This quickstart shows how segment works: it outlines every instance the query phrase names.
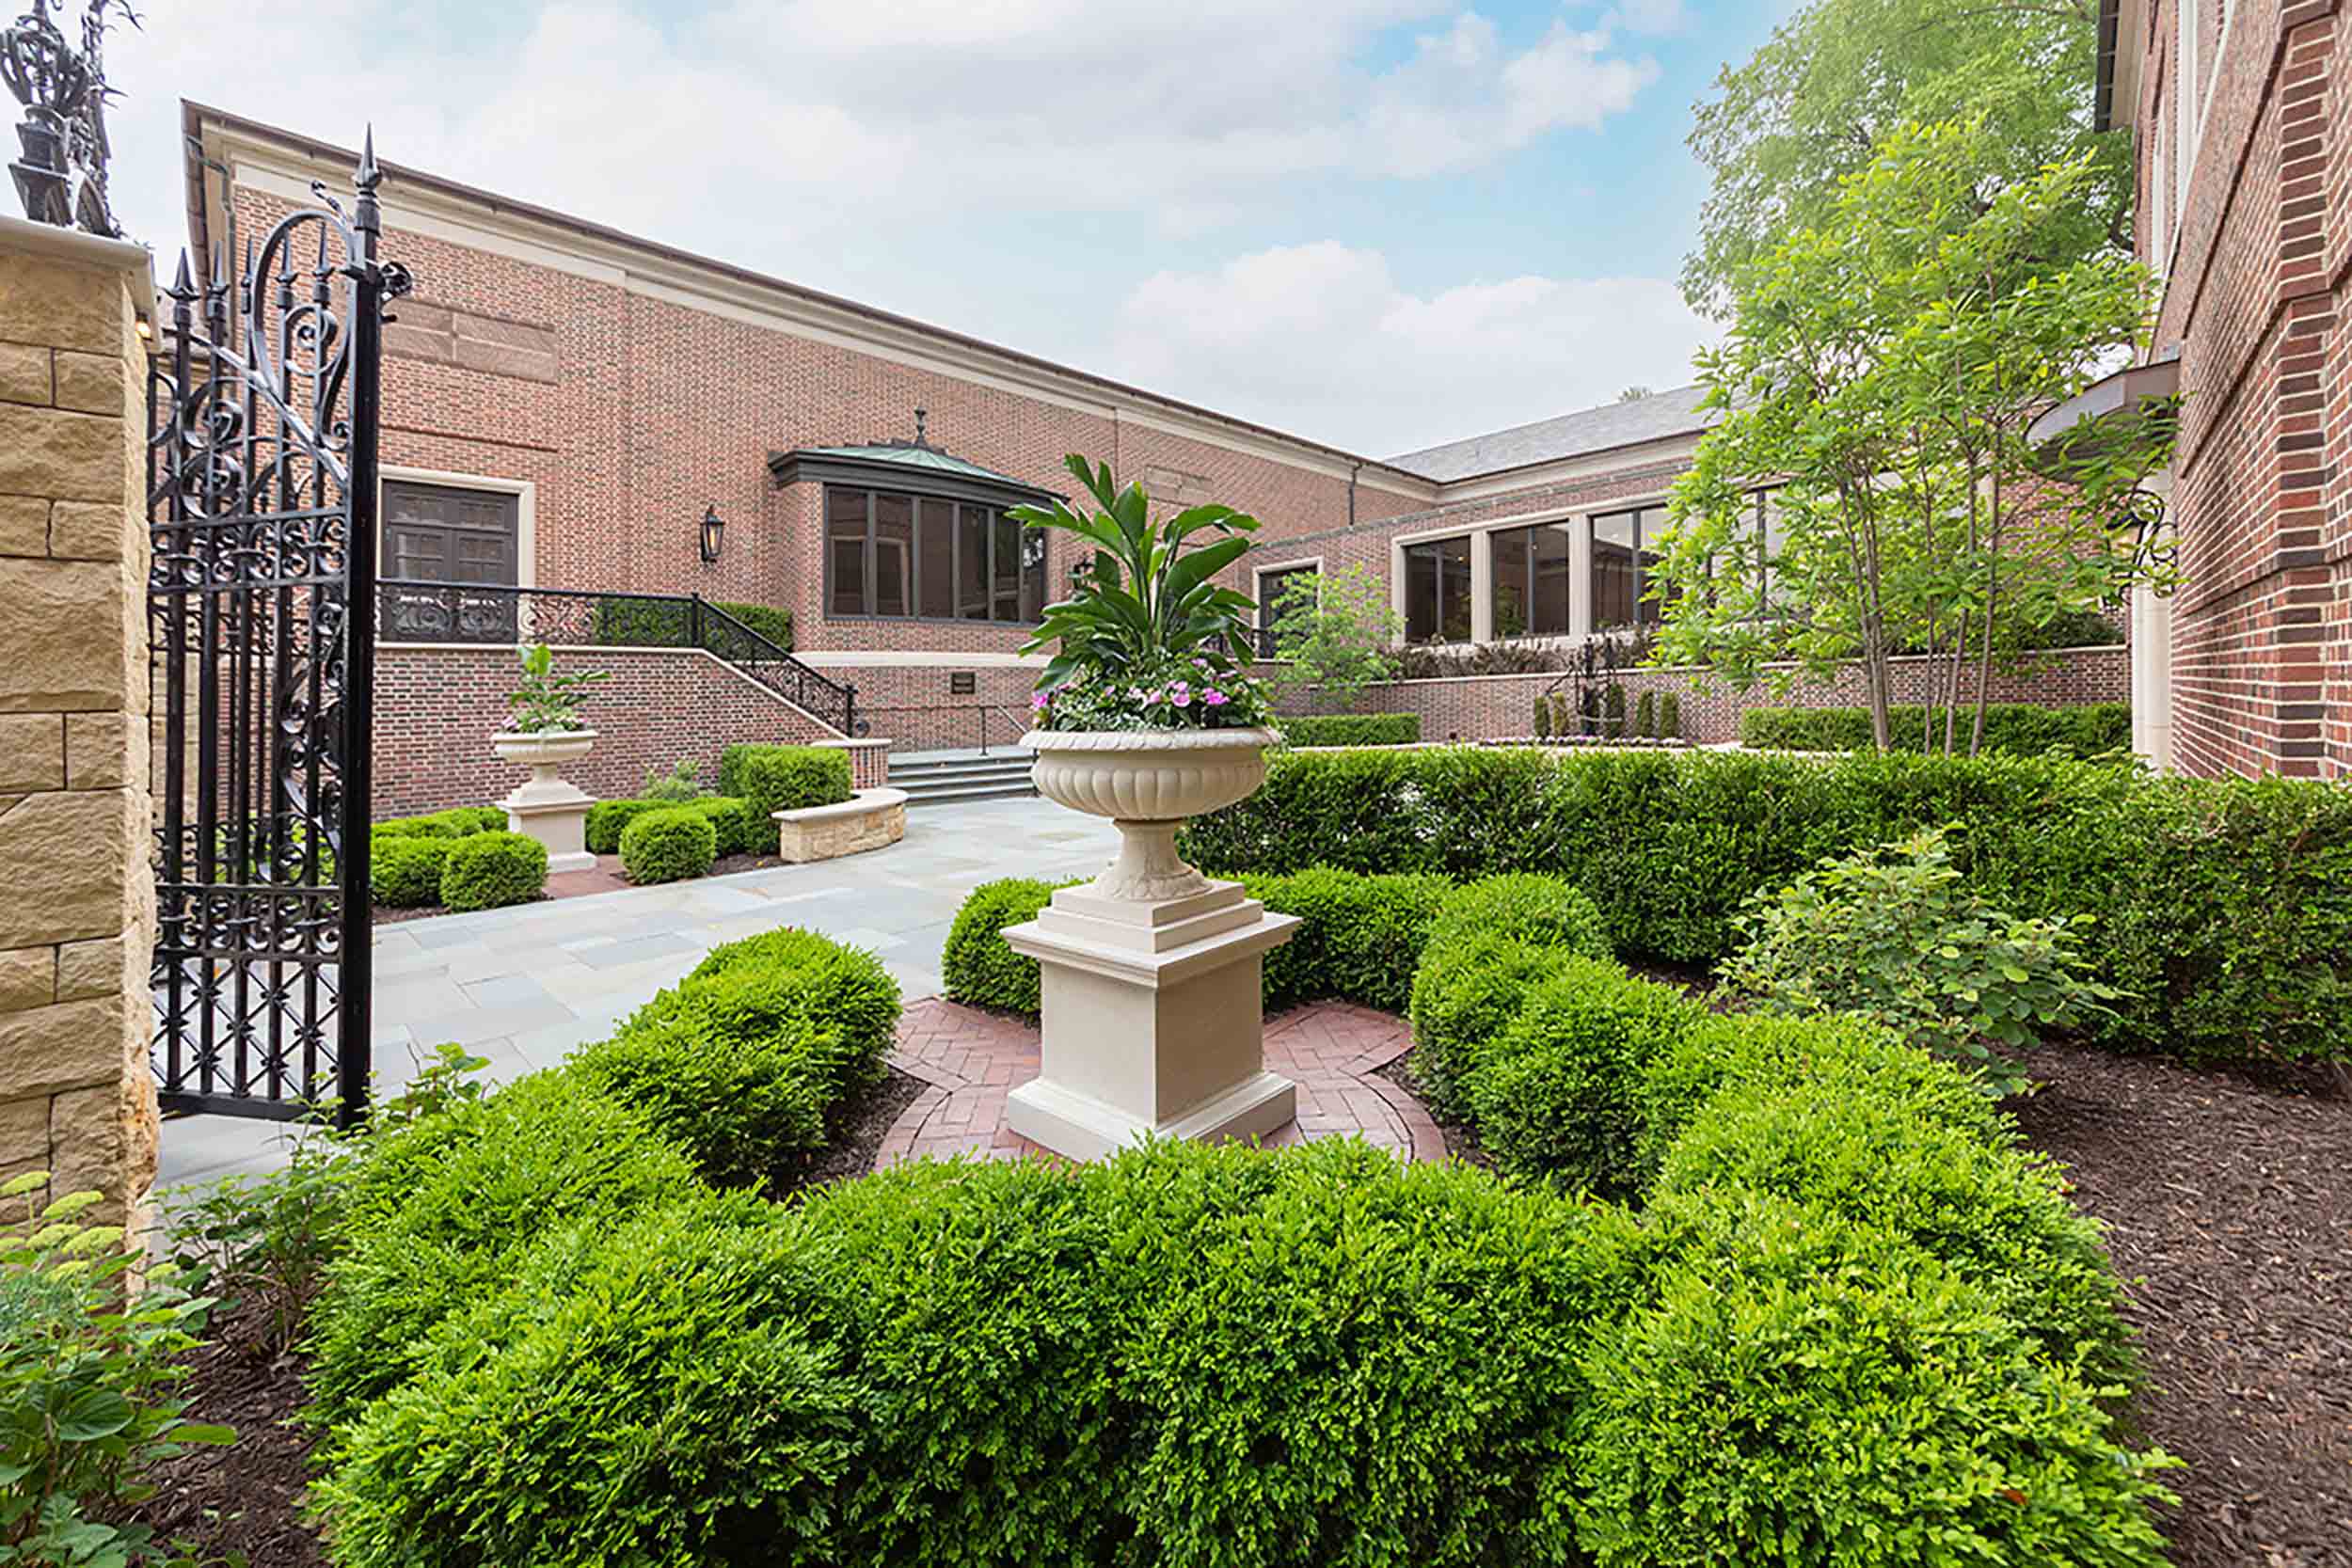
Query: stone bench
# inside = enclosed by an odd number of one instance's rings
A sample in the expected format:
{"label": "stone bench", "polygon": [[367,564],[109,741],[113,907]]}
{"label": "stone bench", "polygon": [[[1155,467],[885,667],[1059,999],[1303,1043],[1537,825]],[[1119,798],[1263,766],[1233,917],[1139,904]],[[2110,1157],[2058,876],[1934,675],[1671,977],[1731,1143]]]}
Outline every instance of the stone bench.
{"label": "stone bench", "polygon": [[803,863],[820,861],[882,847],[899,841],[904,835],[907,791],[886,786],[856,790],[846,801],[773,813],[778,828],[780,857],[787,862]]}

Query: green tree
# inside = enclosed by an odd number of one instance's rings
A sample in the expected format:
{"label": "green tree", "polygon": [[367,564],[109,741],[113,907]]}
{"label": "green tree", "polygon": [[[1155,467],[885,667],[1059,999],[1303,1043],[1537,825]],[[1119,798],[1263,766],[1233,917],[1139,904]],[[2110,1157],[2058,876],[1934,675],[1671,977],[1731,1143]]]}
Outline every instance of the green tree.
{"label": "green tree", "polygon": [[1277,665],[1269,679],[1279,693],[1316,692],[1319,702],[1339,711],[1351,711],[1364,686],[1393,677],[1396,664],[1394,647],[1402,634],[1402,623],[1392,609],[1388,583],[1359,562],[1331,573],[1299,573],[1285,578],[1272,608]]}
{"label": "green tree", "polygon": [[[1767,661],[1787,660],[1821,676],[1846,658],[1861,660],[1877,744],[1889,744],[1890,655],[1912,646],[1943,657],[1947,717],[1972,658],[1979,675],[1970,750],[1979,742],[1991,653],[2010,624],[2043,625],[2116,599],[2136,580],[2170,587],[2170,564],[2149,544],[2156,503],[2140,483],[2169,458],[2170,408],[2151,408],[2052,452],[2028,442],[2032,418],[2078,389],[2137,341],[2153,292],[2145,270],[2115,252],[2053,261],[2096,170],[2088,152],[1980,199],[1985,171],[2007,154],[1981,119],[1898,128],[1870,166],[1846,180],[1828,220],[1789,236],[1744,277],[1728,341],[1699,357],[1709,406],[1724,411],[1674,493],[1664,551],[1661,663],[1708,663],[1737,687],[1754,685]],[[1757,495],[1768,484],[1780,541],[1767,562]],[[1948,716],[1944,747],[1958,742]]]}
{"label": "green tree", "polygon": [[1740,268],[1767,258],[1788,233],[1824,222],[1836,204],[1840,179],[1869,165],[1881,139],[1899,123],[1982,116],[1993,153],[1979,168],[1980,203],[2052,164],[2088,160],[2075,205],[2043,234],[2058,265],[2108,249],[2129,250],[2132,183],[2130,132],[2091,130],[2098,7],[2094,0],[1998,0],[1955,8],[1931,0],[1812,0],[1744,64],[1723,70],[1713,97],[1696,105],[1689,144],[1713,178],[1681,282],[1692,308],[1722,318],[1731,312]]}

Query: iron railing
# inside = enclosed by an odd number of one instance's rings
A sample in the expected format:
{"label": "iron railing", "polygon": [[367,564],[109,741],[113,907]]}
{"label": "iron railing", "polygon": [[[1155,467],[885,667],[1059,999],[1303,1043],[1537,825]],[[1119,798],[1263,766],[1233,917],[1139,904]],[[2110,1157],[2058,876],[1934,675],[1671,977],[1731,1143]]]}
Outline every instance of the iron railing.
{"label": "iron railing", "polygon": [[849,738],[862,734],[854,686],[832,680],[735,615],[696,594],[676,595],[384,579],[377,586],[377,639],[387,644],[425,642],[501,645],[528,642],[558,645],[696,649],[707,652]]}

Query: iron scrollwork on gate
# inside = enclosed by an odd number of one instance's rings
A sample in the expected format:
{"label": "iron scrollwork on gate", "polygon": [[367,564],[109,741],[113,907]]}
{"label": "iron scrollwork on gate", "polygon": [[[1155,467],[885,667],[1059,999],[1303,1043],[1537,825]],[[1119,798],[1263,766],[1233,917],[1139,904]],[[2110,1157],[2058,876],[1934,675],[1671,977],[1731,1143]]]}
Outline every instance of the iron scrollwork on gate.
{"label": "iron scrollwork on gate", "polygon": [[218,252],[199,284],[183,259],[151,373],[150,508],[152,552],[149,602],[158,745],[153,1059],[165,1109],[287,1118],[329,1101],[346,1122],[363,1108],[370,1065],[369,800],[382,323],[386,302],[408,292],[405,269],[378,261],[381,181],[370,137],[348,206],[314,185],[319,205],[288,214],[247,250],[233,278]]}

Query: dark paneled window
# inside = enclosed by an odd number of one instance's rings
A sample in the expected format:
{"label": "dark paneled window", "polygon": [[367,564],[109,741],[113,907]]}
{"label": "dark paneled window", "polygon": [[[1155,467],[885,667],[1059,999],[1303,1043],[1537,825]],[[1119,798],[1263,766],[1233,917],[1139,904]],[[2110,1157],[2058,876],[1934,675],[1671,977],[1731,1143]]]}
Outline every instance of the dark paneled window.
{"label": "dark paneled window", "polygon": [[1493,632],[1498,637],[1565,634],[1569,629],[1569,536],[1565,525],[1548,524],[1497,532],[1492,541],[1494,573]]}
{"label": "dark paneled window", "polygon": [[1594,516],[1591,520],[1593,534],[1592,583],[1593,625],[1597,631],[1659,623],[1662,605],[1648,597],[1660,555],[1651,547],[1666,525],[1666,509],[1652,507]]}
{"label": "dark paneled window", "polygon": [[1406,546],[1407,641],[1467,641],[1470,635],[1470,539],[1467,536]]}
{"label": "dark paneled window", "polygon": [[825,602],[832,616],[903,619],[965,619],[1030,625],[1041,614],[1047,585],[1046,540],[992,506],[890,492],[828,485],[825,494]]}

